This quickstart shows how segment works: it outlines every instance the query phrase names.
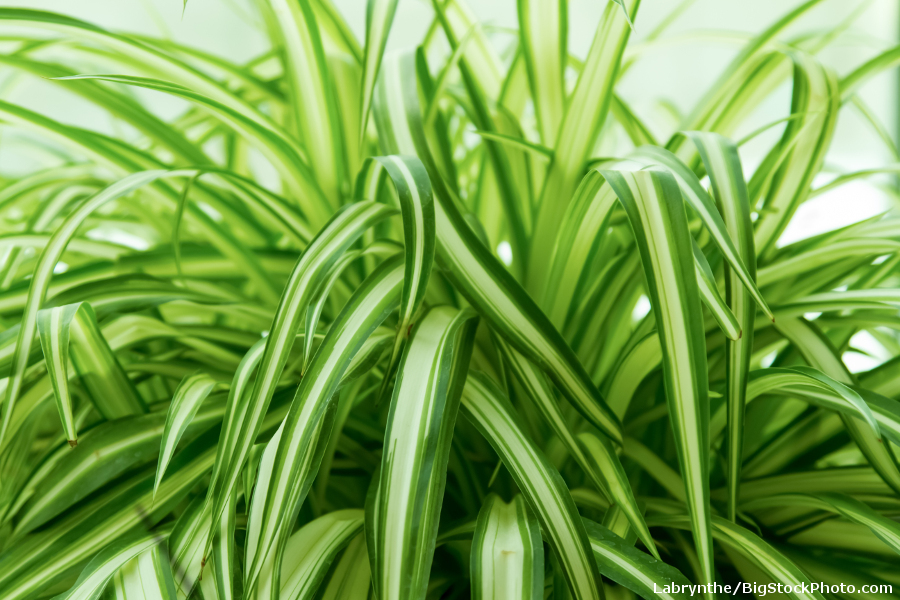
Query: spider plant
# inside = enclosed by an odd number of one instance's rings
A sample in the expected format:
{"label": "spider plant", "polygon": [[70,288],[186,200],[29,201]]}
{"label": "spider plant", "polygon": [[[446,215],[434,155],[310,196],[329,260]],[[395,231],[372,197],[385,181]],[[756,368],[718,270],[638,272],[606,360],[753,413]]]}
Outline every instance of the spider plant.
{"label": "spider plant", "polygon": [[[584,60],[569,54],[567,0],[517,0],[518,31],[483,27],[461,0],[433,0],[433,20],[418,48],[384,54],[398,0],[368,0],[364,44],[328,0],[267,0],[258,6],[272,48],[243,65],[165,39],[115,33],[60,13],[0,8],[6,85],[42,77],[63,98],[78,95],[114,126],[82,128],[2,98],[3,145],[42,167],[4,176],[0,193],[0,595],[4,599],[404,599],[683,598],[686,584],[783,584],[792,598],[889,598],[900,585],[900,418],[899,221],[892,212],[786,245],[778,241],[804,202],[855,179],[898,170],[895,164],[820,178],[836,125],[849,109],[862,113],[877,135],[885,131],[855,92],[868,80],[900,62],[900,48],[891,48],[841,77],[818,58],[851,24],[798,34],[795,27],[820,0],[806,1],[749,39],[693,110],[668,127],[651,128],[617,91],[617,82],[666,32],[663,26],[630,45],[641,19],[639,0],[608,2]],[[792,96],[757,167],[748,170],[735,137],[761,102],[785,85]],[[851,372],[844,361],[865,332],[889,358],[869,371]],[[864,596],[821,588],[841,584],[884,586]],[[159,110],[163,94],[184,110]]]}

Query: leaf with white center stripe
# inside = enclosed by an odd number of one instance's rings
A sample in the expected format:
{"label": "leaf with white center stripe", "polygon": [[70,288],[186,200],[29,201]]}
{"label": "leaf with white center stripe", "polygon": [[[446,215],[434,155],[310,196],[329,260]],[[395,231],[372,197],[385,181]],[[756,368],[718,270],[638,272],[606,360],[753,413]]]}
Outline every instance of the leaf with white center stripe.
{"label": "leaf with white center stripe", "polygon": [[[19,513],[15,536],[26,533],[62,513],[137,465],[146,464],[154,459],[159,450],[161,437],[164,427],[164,417],[160,412],[100,424],[84,433],[81,445],[73,449],[63,446],[56,450],[52,459],[47,461],[49,469],[39,471],[31,483],[34,487],[34,495],[24,503]],[[209,427],[222,418],[223,408],[220,404],[210,406],[199,413],[187,433],[192,435]]]}
{"label": "leaf with white center stripe", "polygon": [[764,175],[768,181],[766,199],[755,226],[755,246],[761,259],[771,258],[776,243],[798,208],[807,199],[814,178],[821,168],[837,122],[841,98],[836,76],[832,70],[824,66],[814,57],[801,52],[793,52],[789,55],[793,62],[794,74],[791,113],[805,115],[787,123],[780,142],[772,149],[772,154],[786,152],[774,166],[774,170],[755,174],[754,179]]}
{"label": "leaf with white center stripe", "polygon": [[107,586],[107,596],[112,600],[177,600],[175,586],[169,558],[164,544],[158,544],[133,558],[118,570]]}
{"label": "leaf with white center stripe", "polygon": [[220,519],[212,539],[212,551],[206,562],[206,577],[200,579],[201,591],[205,600],[235,600],[234,582],[235,576],[235,564],[236,560],[234,539],[236,522],[235,507],[239,494],[235,492],[230,496],[223,515]]}
{"label": "leaf with white center stripe", "polygon": [[620,505],[645,545],[656,555],[656,548],[635,500],[623,468],[610,442],[591,433],[581,433],[577,440],[566,421],[550,383],[544,374],[501,339],[495,340],[501,351],[506,363],[538,410],[540,414],[598,490]]}
{"label": "leaf with white center stripe", "polygon": [[607,488],[611,497],[618,507],[624,514],[637,535],[654,557],[659,558],[657,549],[636,500],[627,476],[615,449],[608,440],[591,432],[583,432],[578,435],[578,441],[583,449],[588,461],[593,465],[596,470],[605,474]]}
{"label": "leaf with white center stripe", "polygon": [[367,510],[374,590],[380,598],[414,599],[422,596],[427,588],[445,484],[450,445],[473,344],[477,318],[473,311],[440,306],[431,309],[416,325],[400,364],[387,421],[378,487]]}
{"label": "leaf with white center stripe", "polygon": [[169,553],[175,579],[175,586],[179,600],[184,600],[191,595],[203,575],[209,539],[211,508],[203,497],[197,497],[177,520],[168,541]]}
{"label": "leaf with white center stripe", "polygon": [[400,205],[402,218],[405,256],[405,270],[399,322],[385,384],[396,366],[402,344],[414,315],[423,302],[434,261],[435,249],[435,212],[431,182],[422,162],[416,157],[391,155],[386,157],[378,157],[369,161],[358,179],[357,197],[362,198],[372,195],[371,185],[377,185],[378,175],[373,173],[378,165],[386,172],[392,182]]}
{"label": "leaf with white center stripe", "polygon": [[567,52],[567,29],[568,23],[567,4],[565,0],[548,1],[518,0],[519,32],[528,73],[528,77],[541,139],[546,147],[555,144],[566,106],[564,78]]}
{"label": "leaf with white center stripe", "polygon": [[79,305],[67,305],[39,311],[37,317],[37,326],[44,355],[56,398],[58,411],[69,445],[73,447],[77,445],[77,435],[72,410],[72,403],[68,383],[69,329]]}
{"label": "leaf with white center stripe", "polygon": [[340,206],[342,182],[345,174],[347,157],[343,156],[341,146],[338,142],[341,138],[340,106],[334,89],[318,24],[310,0],[268,0],[267,7],[275,18],[270,22],[277,30],[284,52],[284,81],[293,100],[289,105],[293,112],[292,116],[315,175],[315,179],[333,208]]}
{"label": "leaf with white center stripe", "polygon": [[668,585],[671,590],[671,584],[684,585],[689,583],[686,577],[677,569],[636,549],[623,539],[605,527],[587,519],[583,519],[599,570],[604,576],[629,589],[646,600],[680,600],[687,596],[682,593],[672,593],[663,591]]}
{"label": "leaf with white center stripe", "polygon": [[[685,201],[697,212],[715,244],[740,281],[766,315],[771,319],[773,315],[758,289],[755,279],[744,262],[743,253],[747,248],[738,249],[733,238],[735,234],[734,226],[729,227],[723,220],[712,199],[703,187],[696,174],[674,154],[662,148],[653,146],[642,146],[628,157],[648,167],[663,168],[669,171],[678,183]],[[722,188],[715,185],[724,186],[723,179],[727,176],[734,178],[734,172],[724,174],[718,168],[715,173],[714,190],[721,194]]]}
{"label": "leaf with white center stripe", "polygon": [[366,38],[363,74],[361,90],[362,97],[360,104],[360,129],[359,136],[361,143],[365,137],[370,107],[378,73],[387,42],[389,33],[396,11],[398,0],[368,0],[366,10]]}
{"label": "leaf with white center stripe", "polygon": [[[797,600],[826,600],[819,592],[813,591],[809,578],[796,565],[777,550],[755,534],[718,516],[714,516],[711,521],[713,534],[718,542],[725,545],[739,553],[776,582],[780,582],[785,586],[791,586],[787,593]],[[657,516],[651,520],[650,525],[683,529],[691,529],[690,519],[686,516],[678,515]]]}
{"label": "leaf with white center stripe", "polygon": [[681,192],[673,175],[662,171],[602,172],[625,208],[639,249],[663,352],[663,376],[680,469],[683,478],[695,545],[705,580],[714,581],[712,537],[710,530],[709,479],[709,403],[705,337],[691,241]]}
{"label": "leaf with white center stripe", "polygon": [[437,261],[448,277],[485,320],[517,350],[544,370],[567,398],[587,420],[617,442],[622,440],[620,421],[610,410],[578,358],[544,313],[498,259],[488,250],[467,223],[448,187],[438,175],[438,170],[426,140],[418,101],[414,55],[406,54],[394,58],[386,70],[392,77],[383,79],[384,92],[397,102],[391,105],[388,114],[376,114],[379,131],[392,151],[415,154],[421,159],[430,175],[435,197],[435,212],[437,232]]}
{"label": "leaf with white center stripe", "polygon": [[329,513],[305,525],[288,540],[281,569],[281,578],[280,597],[286,600],[312,600],[336,556],[363,528],[364,511],[359,509],[348,509]]}
{"label": "leaf with white center stripe", "polygon": [[105,548],[90,561],[81,573],[73,587],[66,592],[57,596],[55,600],[96,600],[100,595],[109,581],[121,567],[135,557],[159,544],[164,542],[169,533],[169,528],[163,527],[153,532],[143,532],[124,538]]}
{"label": "leaf with white center stripe", "polygon": [[[746,390],[753,344],[756,309],[754,297],[741,271],[729,265],[725,267],[726,300],[743,333],[740,339],[726,342],[726,404],[728,413],[727,462],[727,483],[729,491],[728,517],[735,522],[742,460]],[[691,132],[689,136],[697,147],[709,176],[715,198],[719,203],[728,234],[750,280],[756,281],[756,256],[748,192],[737,148],[731,141],[716,133]]]}
{"label": "leaf with white center stripe", "polygon": [[154,490],[158,489],[159,485],[162,480],[169,461],[173,455],[176,447],[184,432],[190,424],[203,402],[209,395],[216,384],[215,380],[206,373],[197,373],[184,379],[176,390],[168,410],[165,427],[161,441],[160,451]]}
{"label": "leaf with white center stripe", "polygon": [[544,566],[543,546],[539,525],[521,495],[516,495],[510,503],[506,503],[496,495],[490,494],[485,500],[479,513],[473,537],[470,564],[473,600],[543,600]]}
{"label": "leaf with white center stripe", "polygon": [[599,600],[603,598],[600,575],[593,557],[586,531],[570,494],[559,473],[535,445],[524,435],[509,401],[491,380],[481,373],[471,371],[463,393],[462,412],[481,432],[500,456],[540,523],[547,540],[557,556],[569,588],[575,598]]}
{"label": "leaf with white center stripe", "polygon": [[[370,202],[358,202],[347,206],[336,214],[328,224],[320,231],[301,256],[291,274],[262,350],[257,374],[249,394],[233,397],[234,411],[230,410],[223,429],[223,443],[219,444],[216,465],[208,493],[214,505],[214,522],[222,512],[227,496],[235,485],[255,439],[295,341],[297,329],[320,282],[323,274],[336,258],[342,255],[367,230],[392,214],[393,210],[381,204]],[[248,362],[241,377],[248,377],[253,367]]]}
{"label": "leaf with white center stripe", "polygon": [[584,167],[594,147],[600,129],[608,114],[625,49],[632,32],[627,14],[635,16],[641,0],[627,0],[620,6],[609,2],[605,8],[575,88],[571,96],[554,145],[554,159],[548,169],[540,196],[532,241],[533,255],[528,275],[528,290],[535,295],[547,284],[550,256],[548,251],[552,246],[567,206],[584,174]]}
{"label": "leaf with white center stripe", "polygon": [[258,484],[252,502],[259,505],[260,522],[256,556],[245,572],[245,588],[259,594],[272,593],[279,580],[277,569],[264,578],[259,577],[266,564],[278,565],[293,523],[318,469],[330,432],[330,420],[334,407],[334,395],[353,358],[382,321],[399,306],[404,271],[399,256],[384,262],[359,288],[330,327],[300,384],[283,425],[283,429],[272,462],[271,477],[266,488]]}

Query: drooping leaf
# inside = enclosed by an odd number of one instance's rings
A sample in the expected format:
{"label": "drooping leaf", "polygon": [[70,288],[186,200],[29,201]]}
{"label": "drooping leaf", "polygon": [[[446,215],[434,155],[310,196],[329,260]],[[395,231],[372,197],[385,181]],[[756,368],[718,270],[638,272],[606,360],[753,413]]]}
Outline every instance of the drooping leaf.
{"label": "drooping leaf", "polygon": [[20,390],[35,332],[38,311],[45,300],[53,270],[61,257],[69,241],[83,221],[96,209],[111,201],[126,195],[162,177],[173,177],[180,173],[163,171],[149,171],[134,174],[112,185],[90,198],[71,213],[55,232],[41,254],[29,287],[28,297],[22,319],[11,366],[11,377],[5,393],[4,412],[0,433],[0,445],[10,422],[14,405]]}
{"label": "drooping leaf", "polygon": [[[439,177],[431,176],[435,194],[435,210],[437,233],[437,262],[476,310],[521,353],[541,367],[585,418],[614,440],[621,440],[618,421],[609,410],[586,371],[565,341],[525,291],[509,274],[497,258],[488,251],[466,222],[458,207]],[[404,108],[401,114],[382,115],[377,121],[388,151],[416,153],[432,175],[437,173],[424,133],[414,80],[415,74],[412,55],[397,58],[387,66],[385,76],[391,84],[385,91]],[[404,87],[401,75],[411,80]]]}
{"label": "drooping leaf", "polygon": [[[262,350],[257,375],[247,397],[235,396],[232,400],[235,407],[226,420],[225,436],[229,443],[220,445],[213,478],[209,490],[211,500],[214,504],[214,521],[221,515],[226,497],[235,484],[252,445],[294,343],[297,327],[319,282],[322,272],[370,227],[390,215],[392,211],[383,205],[369,202],[361,202],[350,205],[336,215],[328,225],[324,227],[299,259],[292,273]],[[249,377],[253,365],[248,363],[244,376]]]}
{"label": "drooping leaf", "polygon": [[695,544],[704,577],[713,580],[713,555],[710,528],[708,455],[709,451],[708,433],[709,413],[707,366],[698,288],[693,263],[693,252],[681,194],[674,177],[661,171],[615,172],[605,170],[604,176],[625,207],[639,248],[662,346],[664,379],[671,423],[675,436],[680,468],[683,477]]}
{"label": "drooping leaf", "polygon": [[[726,342],[726,403],[728,414],[727,456],[728,464],[727,474],[729,494],[728,517],[735,522],[742,461],[746,391],[753,345],[756,311],[755,298],[737,270],[728,266],[725,277],[727,302],[743,333],[740,339]],[[733,240],[737,255],[743,264],[752,283],[756,276],[756,257],[748,193],[736,146],[721,135],[709,133],[691,133],[690,137],[696,145],[710,178],[714,196],[720,207],[728,236]]]}
{"label": "drooping leaf", "polygon": [[[392,372],[399,357],[402,342],[406,335],[415,314],[422,304],[434,261],[435,247],[435,223],[433,195],[429,176],[420,160],[414,157],[390,156],[375,159],[388,175],[393,183],[401,209],[405,255],[405,271],[401,305],[400,320],[388,372]],[[364,167],[357,186],[357,195],[362,198],[375,183],[377,175],[372,172],[375,164],[371,162],[368,169]]]}

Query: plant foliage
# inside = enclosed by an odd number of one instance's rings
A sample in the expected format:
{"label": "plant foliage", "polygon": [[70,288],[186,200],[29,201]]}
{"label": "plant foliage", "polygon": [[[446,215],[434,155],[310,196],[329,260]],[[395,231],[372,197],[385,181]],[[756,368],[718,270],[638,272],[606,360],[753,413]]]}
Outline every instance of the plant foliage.
{"label": "plant foliage", "polygon": [[[750,39],[690,113],[660,135],[615,91],[618,80],[665,34],[663,26],[634,46],[640,0],[608,2],[584,60],[569,55],[567,0],[517,0],[518,31],[490,29],[475,20],[463,0],[432,0],[433,20],[418,48],[384,54],[398,1],[367,0],[365,41],[357,39],[329,0],[265,0],[259,7],[272,49],[243,65],[168,40],[115,33],[63,14],[0,7],[4,69],[18,77],[43,77],[63,97],[76,94],[115,124],[112,133],[57,121],[26,104],[0,100],[5,151],[36,156],[43,168],[4,177],[0,185],[0,595],[5,600],[116,598],[235,600],[505,598],[680,598],[664,586],[714,582],[891,584],[900,589],[900,375],[900,276],[900,220],[890,213],[786,245],[777,242],[804,202],[841,184],[898,168],[873,168],[820,183],[835,124],[853,106],[884,132],[855,93],[864,82],[900,62],[899,49],[890,49],[841,78],[818,55],[841,38],[845,24],[800,35],[787,31],[820,1],[809,0]],[[759,166],[742,165],[736,136],[754,109],[784,83],[792,99]],[[891,358],[872,370],[852,373],[844,362],[864,332]],[[184,109],[174,117],[155,107],[162,94]],[[797,590],[792,597],[823,599],[823,593]]]}

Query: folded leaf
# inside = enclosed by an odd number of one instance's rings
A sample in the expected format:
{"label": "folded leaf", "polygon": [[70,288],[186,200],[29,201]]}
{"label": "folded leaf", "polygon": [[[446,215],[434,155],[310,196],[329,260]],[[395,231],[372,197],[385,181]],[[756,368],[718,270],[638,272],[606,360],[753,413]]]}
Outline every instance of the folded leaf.
{"label": "folded leaf", "polygon": [[479,514],[472,541],[472,555],[470,562],[473,600],[541,600],[543,596],[543,547],[539,526],[523,498],[517,495],[508,505],[494,494],[487,497]]}

